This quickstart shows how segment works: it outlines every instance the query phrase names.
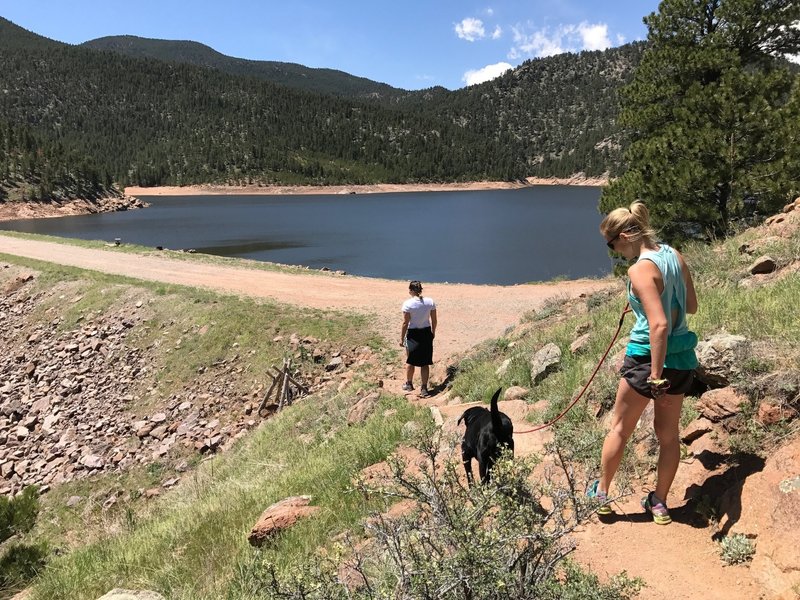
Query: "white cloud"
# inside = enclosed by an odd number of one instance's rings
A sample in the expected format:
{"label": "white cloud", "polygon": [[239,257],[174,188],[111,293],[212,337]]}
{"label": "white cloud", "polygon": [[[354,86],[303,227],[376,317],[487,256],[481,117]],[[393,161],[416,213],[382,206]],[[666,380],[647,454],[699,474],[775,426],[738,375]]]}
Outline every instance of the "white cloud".
{"label": "white cloud", "polygon": [[611,42],[608,36],[608,25],[601,23],[593,25],[584,22],[578,25],[578,32],[582,39],[583,45],[583,49],[590,50],[603,50],[611,46]]}
{"label": "white cloud", "polygon": [[511,64],[504,62],[499,62],[499,63],[488,65],[480,69],[467,71],[463,76],[462,79],[466,84],[468,86],[475,85],[495,78],[501,75],[508,70],[513,68]]}
{"label": "white cloud", "polygon": [[[575,52],[583,50],[602,50],[611,46],[607,24],[603,23],[591,24],[585,21],[575,25],[571,24],[561,25],[554,28],[547,27],[531,30],[530,24],[526,25],[518,25],[512,28],[514,43],[507,56],[512,59],[550,56],[566,52]],[[617,41],[621,43],[621,36],[617,35]]]}
{"label": "white cloud", "polygon": [[624,44],[626,40],[625,36],[621,34],[617,34],[616,37],[616,41],[618,45],[622,45]]}
{"label": "white cloud", "polygon": [[502,28],[498,25],[497,25],[494,30],[491,37],[496,40],[496,39],[500,39],[502,36]]}
{"label": "white cloud", "polygon": [[485,31],[483,23],[480,19],[472,18],[466,18],[455,25],[455,31],[459,38],[472,42],[485,37]]}
{"label": "white cloud", "polygon": [[494,14],[494,9],[490,7],[488,7],[485,11],[488,16],[493,16]]}

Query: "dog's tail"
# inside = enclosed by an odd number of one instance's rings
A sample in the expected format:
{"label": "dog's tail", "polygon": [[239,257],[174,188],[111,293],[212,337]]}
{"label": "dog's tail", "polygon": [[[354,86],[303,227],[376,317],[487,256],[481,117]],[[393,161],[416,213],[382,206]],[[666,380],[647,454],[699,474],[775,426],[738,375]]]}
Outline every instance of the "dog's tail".
{"label": "dog's tail", "polygon": [[490,405],[490,409],[492,426],[494,431],[499,433],[499,432],[503,431],[503,424],[500,416],[500,412],[498,406],[498,399],[501,392],[502,388],[499,388],[492,397]]}

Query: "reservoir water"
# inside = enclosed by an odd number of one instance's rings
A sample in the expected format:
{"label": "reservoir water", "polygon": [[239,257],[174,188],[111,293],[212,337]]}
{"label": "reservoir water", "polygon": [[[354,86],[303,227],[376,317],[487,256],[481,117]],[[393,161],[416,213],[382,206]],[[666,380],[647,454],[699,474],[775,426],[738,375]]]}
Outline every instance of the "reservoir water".
{"label": "reservoir water", "polygon": [[174,249],[189,249],[212,254],[344,271],[358,275],[395,279],[486,284],[511,284],[565,277],[601,276],[610,272],[612,265],[598,227],[601,217],[596,208],[601,189],[588,187],[542,186],[515,190],[499,190],[343,195],[241,196],[203,196],[141,197],[152,205],[143,210],[47,219],[16,220],[0,223],[2,229],[84,239],[111,241],[119,237],[123,242]]}

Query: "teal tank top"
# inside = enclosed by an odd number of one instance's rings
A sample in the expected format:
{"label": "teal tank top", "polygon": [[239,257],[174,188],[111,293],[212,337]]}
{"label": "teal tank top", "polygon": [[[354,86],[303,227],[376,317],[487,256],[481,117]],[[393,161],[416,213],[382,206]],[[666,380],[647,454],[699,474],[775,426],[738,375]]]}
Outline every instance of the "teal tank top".
{"label": "teal tank top", "polygon": [[[647,251],[642,253],[637,261],[648,260],[654,263],[661,273],[664,284],[664,290],[660,296],[667,322],[668,336],[664,368],[688,370],[696,368],[698,363],[694,349],[697,344],[697,335],[688,329],[686,318],[686,299],[687,291],[680,263],[674,250],[666,244],[661,243],[658,251]],[[639,299],[633,293],[628,281],[628,301],[636,317],[636,321],[631,332],[626,354],[633,356],[650,356],[650,333],[649,326],[643,306]]]}

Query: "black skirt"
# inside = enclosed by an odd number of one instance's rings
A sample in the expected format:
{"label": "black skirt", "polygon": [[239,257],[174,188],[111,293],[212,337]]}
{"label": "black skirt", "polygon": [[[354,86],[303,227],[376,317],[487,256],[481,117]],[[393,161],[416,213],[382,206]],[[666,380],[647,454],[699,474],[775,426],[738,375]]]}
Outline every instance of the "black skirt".
{"label": "black skirt", "polygon": [[406,336],[406,346],[408,353],[406,363],[415,366],[427,366],[432,365],[433,343],[433,335],[430,327],[416,329],[408,329]]}

